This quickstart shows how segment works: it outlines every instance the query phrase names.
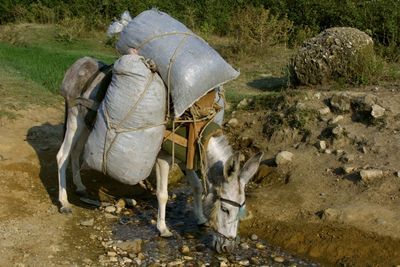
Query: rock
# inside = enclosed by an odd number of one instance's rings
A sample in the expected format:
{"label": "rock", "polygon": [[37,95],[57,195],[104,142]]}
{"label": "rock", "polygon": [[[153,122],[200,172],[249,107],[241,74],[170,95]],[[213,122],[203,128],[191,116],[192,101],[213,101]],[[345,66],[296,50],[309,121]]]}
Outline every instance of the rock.
{"label": "rock", "polygon": [[283,257],[277,256],[275,258],[274,256],[274,261],[279,263],[283,263],[285,260]]}
{"label": "rock", "polygon": [[254,141],[253,138],[252,138],[248,136],[242,136],[240,139],[240,145],[242,148],[246,148],[251,146],[252,145]]}
{"label": "rock", "polygon": [[327,29],[316,36],[305,41],[297,53],[292,59],[290,65],[295,77],[300,84],[322,84],[328,82],[333,79],[342,77],[346,79],[354,76],[366,66],[358,64],[356,70],[354,66],[364,54],[370,55],[374,55],[372,38],[365,33],[354,28],[346,27],[336,27]]}
{"label": "rock", "polygon": [[240,260],[238,263],[239,265],[244,266],[249,266],[250,264],[249,260]]}
{"label": "rock", "polygon": [[354,161],[355,157],[354,155],[350,154],[345,154],[340,157],[340,161],[344,163],[349,163]]}
{"label": "rock", "polygon": [[341,115],[338,115],[338,116],[332,119],[330,123],[332,124],[336,124],[340,121],[344,119],[345,118]]}
{"label": "rock", "polygon": [[329,107],[324,107],[326,108],[322,108],[318,110],[319,114],[323,116],[324,115],[326,115],[330,113],[331,112]]}
{"label": "rock", "polygon": [[139,260],[143,260],[147,257],[141,252],[140,251],[137,255],[137,258],[141,259]]}
{"label": "rock", "polygon": [[251,240],[253,241],[257,241],[258,240],[258,236],[256,234],[252,234],[250,237]]}
{"label": "rock", "polygon": [[327,148],[326,141],[321,140],[317,142],[316,145],[317,148],[322,151],[326,149]]}
{"label": "rock", "polygon": [[323,152],[326,154],[330,154],[333,152],[329,149],[327,149]]}
{"label": "rock", "polygon": [[116,207],[114,206],[107,206],[104,210],[106,211],[104,212],[110,213],[114,213],[116,211]]}
{"label": "rock", "polygon": [[175,184],[182,180],[185,176],[181,169],[177,163],[173,163],[175,164],[171,166],[168,177],[168,184],[170,185]]}
{"label": "rock", "polygon": [[382,170],[372,169],[368,170],[361,170],[360,173],[361,180],[365,182],[371,182],[376,179],[380,178],[384,176],[384,174]]}
{"label": "rock", "polygon": [[220,262],[219,266],[222,267],[228,267],[228,265],[225,261],[221,261],[223,262]]}
{"label": "rock", "polygon": [[119,199],[116,204],[117,208],[118,210],[118,208],[120,209],[124,209],[126,207],[126,203],[124,199]]}
{"label": "rock", "polygon": [[332,133],[335,137],[339,137],[343,134],[344,130],[342,127],[343,126],[338,125],[332,129]]}
{"label": "rock", "polygon": [[238,109],[245,109],[250,105],[254,103],[254,100],[253,99],[249,99],[245,98],[239,102],[237,106]]}
{"label": "rock", "polygon": [[90,219],[80,221],[80,225],[88,227],[92,227],[94,224],[94,219],[92,218]]}
{"label": "rock", "polygon": [[234,128],[238,127],[239,126],[239,122],[238,119],[234,118],[233,118],[229,120],[227,124],[231,127]]}
{"label": "rock", "polygon": [[275,160],[276,163],[279,167],[279,165],[283,165],[287,164],[291,162],[293,158],[293,153],[287,151],[283,151],[281,152],[280,152],[276,155]]}
{"label": "rock", "polygon": [[109,257],[109,261],[112,262],[118,262],[118,258],[116,257]]}
{"label": "rock", "polygon": [[345,166],[343,167],[342,168],[342,169],[345,174],[349,174],[353,172],[355,169],[355,167],[353,166]]}
{"label": "rock", "polygon": [[337,210],[333,208],[329,208],[325,209],[322,213],[322,214],[321,218],[325,220],[334,220],[338,218],[340,214],[340,211]]}
{"label": "rock", "polygon": [[351,102],[350,97],[346,94],[339,94],[332,96],[332,98],[330,100],[330,104],[335,111],[340,112],[346,112],[350,111],[351,106]]}
{"label": "rock", "polygon": [[129,198],[125,198],[125,202],[128,207],[133,207],[137,205],[137,201],[135,199]]}
{"label": "rock", "polygon": [[182,254],[189,254],[190,253],[190,249],[187,245],[183,245],[180,250]]}
{"label": "rock", "polygon": [[179,259],[175,260],[167,264],[167,267],[183,266],[182,267],[184,266],[184,261]]}
{"label": "rock", "polygon": [[133,262],[133,260],[127,257],[123,257],[122,260],[123,263],[125,264]]}
{"label": "rock", "polygon": [[260,242],[259,241],[256,245],[256,248],[261,250],[266,248],[266,246]]}
{"label": "rock", "polygon": [[250,246],[246,243],[241,243],[240,246],[241,249],[246,250],[250,248]]}
{"label": "rock", "polygon": [[117,253],[113,251],[109,251],[108,253],[107,251],[107,256],[110,257],[114,257],[118,254]]}
{"label": "rock", "polygon": [[385,112],[385,108],[382,107],[376,104],[374,104],[373,106],[372,104],[372,109],[371,113],[372,117],[376,118],[380,118],[380,117],[384,116]]}
{"label": "rock", "polygon": [[396,176],[400,178],[400,171],[397,171],[395,174]]}
{"label": "rock", "polygon": [[143,240],[141,239],[136,239],[132,240],[126,241],[119,243],[118,244],[117,242],[116,247],[129,253],[133,253],[137,254],[137,253],[141,252],[142,248]]}
{"label": "rock", "polygon": [[260,266],[261,262],[260,261],[257,257],[251,257],[250,259],[250,263],[254,266]]}
{"label": "rock", "polygon": [[112,214],[106,213],[105,212],[104,217],[107,219],[118,219],[118,216]]}

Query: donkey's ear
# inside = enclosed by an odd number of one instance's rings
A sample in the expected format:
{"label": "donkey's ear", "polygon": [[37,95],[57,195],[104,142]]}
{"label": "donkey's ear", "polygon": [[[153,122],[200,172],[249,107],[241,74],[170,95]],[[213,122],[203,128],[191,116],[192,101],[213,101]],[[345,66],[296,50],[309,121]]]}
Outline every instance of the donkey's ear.
{"label": "donkey's ear", "polygon": [[240,154],[239,152],[235,152],[226,162],[224,166],[224,176],[225,180],[229,181],[231,178],[238,175],[240,167]]}
{"label": "donkey's ear", "polygon": [[247,161],[243,167],[240,173],[240,179],[243,184],[247,184],[257,171],[261,160],[263,156],[263,152],[259,152]]}

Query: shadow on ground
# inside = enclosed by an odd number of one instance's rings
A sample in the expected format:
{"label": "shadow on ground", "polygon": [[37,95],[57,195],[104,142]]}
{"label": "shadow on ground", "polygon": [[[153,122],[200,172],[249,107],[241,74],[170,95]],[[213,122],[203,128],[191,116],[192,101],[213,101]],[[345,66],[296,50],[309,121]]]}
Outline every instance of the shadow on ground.
{"label": "shadow on ground", "polygon": [[[56,157],[58,150],[61,145],[63,136],[63,124],[53,125],[45,122],[44,124],[30,128],[27,133],[27,140],[36,153],[40,163],[40,170],[39,175],[42,183],[54,205],[59,207],[58,198],[58,175]],[[139,186],[130,186],[120,183],[101,173],[91,170],[81,170],[83,184],[87,187],[88,198],[108,202],[112,202],[116,199],[124,197],[134,198],[137,197],[143,198],[148,196],[152,196],[151,192],[145,190]],[[93,208],[93,206],[88,205],[80,200],[80,196],[75,193],[75,185],[73,185],[71,168],[67,168],[67,189],[69,202],[74,206],[89,208]]]}
{"label": "shadow on ground", "polygon": [[267,77],[259,79],[255,79],[255,80],[249,82],[248,85],[254,88],[264,91],[280,91],[283,89],[287,88],[289,83],[289,79],[288,76],[276,77],[274,77],[270,76],[272,77]]}

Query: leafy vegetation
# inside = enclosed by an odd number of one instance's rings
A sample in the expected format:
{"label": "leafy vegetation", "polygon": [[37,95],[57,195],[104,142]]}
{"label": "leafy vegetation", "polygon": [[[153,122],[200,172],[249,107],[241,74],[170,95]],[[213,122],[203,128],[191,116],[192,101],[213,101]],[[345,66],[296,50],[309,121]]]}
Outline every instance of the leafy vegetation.
{"label": "leafy vegetation", "polygon": [[[283,20],[284,28],[291,44],[297,45],[307,38],[327,28],[337,26],[349,26],[357,28],[370,34],[378,45],[383,55],[392,60],[398,60],[400,53],[400,4],[398,0],[379,0],[369,1],[347,0],[243,0],[204,0],[200,1],[186,0],[84,0],[3,0],[0,4],[0,24],[15,22],[60,23],[65,20],[78,18],[83,21],[86,29],[104,29],[111,21],[127,9],[134,15],[152,7],[156,7],[169,13],[193,29],[200,31],[204,34],[237,35],[237,28],[228,27],[243,21],[246,25],[246,20],[251,13],[255,15],[253,22],[257,22],[257,18],[262,18],[261,24],[266,21],[273,24],[276,18]],[[254,28],[252,24],[247,29],[249,34],[255,33],[260,36],[260,27]],[[256,13],[252,12],[253,7],[268,10]],[[294,27],[287,27],[292,23]],[[269,16],[268,20],[262,19]]]}

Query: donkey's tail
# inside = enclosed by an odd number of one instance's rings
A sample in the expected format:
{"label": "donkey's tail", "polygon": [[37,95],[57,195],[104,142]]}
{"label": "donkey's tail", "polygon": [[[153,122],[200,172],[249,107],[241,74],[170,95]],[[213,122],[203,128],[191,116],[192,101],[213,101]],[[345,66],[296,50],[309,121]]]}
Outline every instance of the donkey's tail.
{"label": "donkey's tail", "polygon": [[65,107],[64,105],[65,109],[64,116],[63,133],[63,141],[64,141],[66,133],[67,127],[68,111],[68,105],[66,99],[65,102]]}

